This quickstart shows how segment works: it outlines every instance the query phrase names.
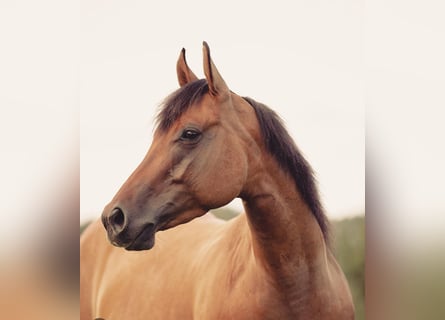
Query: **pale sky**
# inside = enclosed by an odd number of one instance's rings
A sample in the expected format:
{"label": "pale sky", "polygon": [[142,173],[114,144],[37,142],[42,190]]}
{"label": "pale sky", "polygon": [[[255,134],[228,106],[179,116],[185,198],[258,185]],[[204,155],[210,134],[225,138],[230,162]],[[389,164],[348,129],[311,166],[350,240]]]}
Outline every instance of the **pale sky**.
{"label": "pale sky", "polygon": [[[181,48],[185,46],[190,66],[199,76],[203,76],[201,43],[204,39],[210,44],[214,61],[231,89],[241,95],[249,96],[272,107],[283,117],[290,132],[316,172],[323,203],[329,217],[334,218],[363,213],[365,202],[365,106],[366,110],[366,162],[371,181],[377,180],[378,197],[389,204],[382,221],[392,231],[402,227],[407,238],[413,238],[414,229],[423,229],[428,236],[435,230],[441,235],[445,225],[444,162],[445,77],[444,2],[439,0],[411,1],[397,0],[349,1],[221,1],[215,4],[208,1],[97,1],[20,0],[0,2],[0,84],[1,202],[2,220],[0,231],[2,247],[7,247],[39,223],[46,223],[38,213],[46,210],[49,203],[59,199],[58,193],[77,189],[77,161],[81,160],[80,221],[99,217],[100,213],[145,154],[151,142],[153,120],[157,105],[168,94],[177,88],[175,64]],[[62,210],[56,214],[63,217],[67,214]]]}
{"label": "pale sky", "polygon": [[[209,42],[214,61],[230,88],[238,94],[251,97],[273,108],[284,120],[292,136],[315,170],[323,203],[329,217],[336,218],[363,213],[365,204],[364,107],[362,64],[362,29],[363,15],[361,6],[352,1],[336,4],[329,1],[313,2],[294,2],[226,1],[213,5],[206,1],[186,1],[173,4],[169,1],[152,3],[147,1],[84,1],[81,10],[80,132],[81,136],[81,221],[99,216],[103,208],[142,159],[150,145],[156,108],[163,98],[178,87],[175,68],[177,58],[182,47],[186,48],[189,65],[199,77],[203,77],[202,64],[202,40]],[[234,208],[241,209],[239,203]]]}

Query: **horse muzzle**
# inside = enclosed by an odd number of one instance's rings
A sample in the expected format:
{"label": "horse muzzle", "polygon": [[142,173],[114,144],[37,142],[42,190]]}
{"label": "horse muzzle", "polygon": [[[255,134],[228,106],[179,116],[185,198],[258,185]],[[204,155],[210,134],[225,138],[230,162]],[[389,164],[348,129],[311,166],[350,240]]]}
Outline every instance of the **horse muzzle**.
{"label": "horse muzzle", "polygon": [[157,230],[155,222],[147,222],[146,220],[142,226],[130,226],[129,220],[123,210],[116,206],[109,214],[106,209],[102,215],[102,222],[107,232],[108,237],[111,243],[115,246],[124,248],[127,250],[149,250],[154,246],[155,240],[155,233]]}

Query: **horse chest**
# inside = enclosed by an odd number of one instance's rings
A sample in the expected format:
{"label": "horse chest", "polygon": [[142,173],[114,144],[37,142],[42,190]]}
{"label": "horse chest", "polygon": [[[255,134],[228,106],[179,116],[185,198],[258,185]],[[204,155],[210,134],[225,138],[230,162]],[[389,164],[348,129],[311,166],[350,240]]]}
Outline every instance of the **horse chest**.
{"label": "horse chest", "polygon": [[222,320],[231,319],[247,320],[258,319],[290,319],[289,315],[289,311],[285,304],[282,297],[270,284],[265,278],[252,277],[247,275],[239,278],[228,285],[216,285],[200,292],[195,297],[193,315],[193,319],[218,319]]}
{"label": "horse chest", "polygon": [[[173,319],[207,320],[244,319],[289,319],[287,311],[281,302],[279,296],[268,284],[263,278],[252,278],[247,274],[243,274],[229,280],[221,278],[204,283],[199,281],[189,282],[186,277],[176,279],[160,276],[157,282],[155,278],[143,283],[143,276],[133,278],[124,282],[115,277],[112,285],[101,288],[103,293],[97,307],[96,314],[106,320],[130,319],[135,320],[158,319],[166,320]],[[122,296],[123,291],[128,293]]]}
{"label": "horse chest", "polygon": [[196,313],[196,317],[192,319],[218,319],[222,320],[235,319],[243,320],[244,319],[249,320],[256,319],[260,320],[269,319],[291,319],[288,310],[280,302],[276,300],[276,297],[270,297],[270,301],[255,295],[239,297],[238,300],[226,301],[223,300],[218,302],[219,306],[207,312],[200,313]]}

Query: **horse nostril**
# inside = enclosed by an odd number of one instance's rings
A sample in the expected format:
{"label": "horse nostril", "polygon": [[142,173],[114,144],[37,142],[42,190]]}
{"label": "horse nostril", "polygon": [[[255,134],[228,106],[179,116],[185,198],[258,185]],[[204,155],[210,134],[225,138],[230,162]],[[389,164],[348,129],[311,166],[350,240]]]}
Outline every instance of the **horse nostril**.
{"label": "horse nostril", "polygon": [[124,229],[125,225],[125,216],[123,212],[120,208],[116,207],[117,208],[114,208],[110,216],[109,221],[112,227],[116,233],[118,233],[122,231]]}

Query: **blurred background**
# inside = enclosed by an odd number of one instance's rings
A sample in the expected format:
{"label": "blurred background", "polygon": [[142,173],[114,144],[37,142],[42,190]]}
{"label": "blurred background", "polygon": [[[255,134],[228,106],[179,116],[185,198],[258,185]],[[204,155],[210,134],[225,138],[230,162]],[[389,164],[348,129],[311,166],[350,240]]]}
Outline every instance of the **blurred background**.
{"label": "blurred background", "polygon": [[[216,64],[232,90],[241,95],[248,95],[270,106],[282,116],[292,136],[316,171],[323,202],[334,227],[336,255],[347,275],[354,297],[358,319],[391,319],[443,319],[445,286],[444,228],[445,199],[443,191],[445,153],[443,146],[445,67],[443,4],[439,1],[325,1],[225,2],[215,3],[200,1],[151,3],[144,1],[0,1],[0,114],[2,221],[0,225],[0,299],[4,317],[12,319],[78,319],[78,219],[82,225],[95,218],[143,157],[151,141],[153,119],[157,106],[167,94],[176,89],[175,63],[181,47],[186,47],[189,64],[198,76],[202,76],[201,43],[208,40]],[[224,210],[239,211],[241,206],[236,202]],[[366,287],[363,285],[366,255]],[[366,310],[363,300],[366,291]]]}

